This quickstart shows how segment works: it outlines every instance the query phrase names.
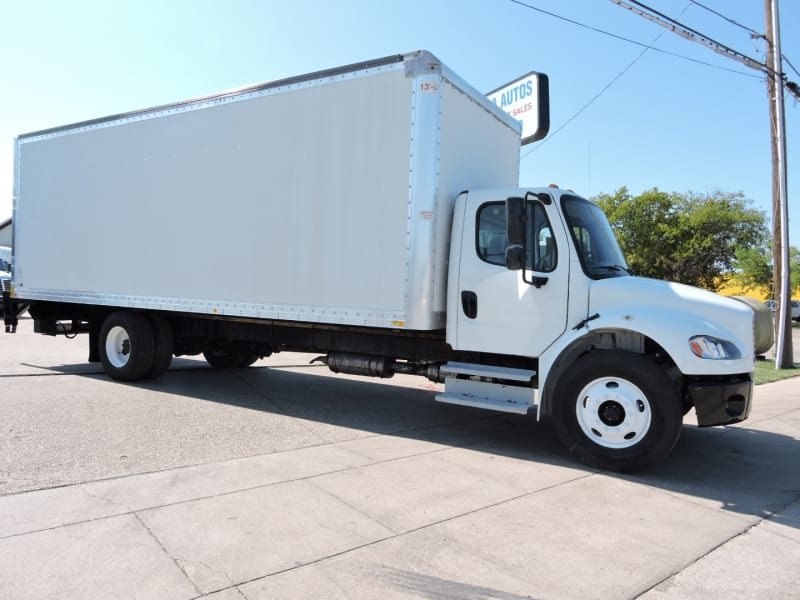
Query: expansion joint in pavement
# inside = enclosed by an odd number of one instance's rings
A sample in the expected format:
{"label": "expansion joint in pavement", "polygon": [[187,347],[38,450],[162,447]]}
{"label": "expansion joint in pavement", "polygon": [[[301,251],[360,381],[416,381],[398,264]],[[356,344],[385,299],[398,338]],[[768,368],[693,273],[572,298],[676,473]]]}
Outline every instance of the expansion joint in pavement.
{"label": "expansion joint in pavement", "polygon": [[[198,594],[202,595],[202,591],[197,586],[178,560],[170,553],[158,537],[153,532],[139,515],[134,511],[132,514],[150,536],[170,559],[183,574],[186,579]],[[230,581],[230,579],[224,572],[222,574]]]}
{"label": "expansion joint in pavement", "polygon": [[796,502],[800,501],[800,492],[797,495],[777,509],[768,513],[767,515],[747,525],[745,528],[714,546],[704,553],[674,572],[660,580],[651,586],[643,590],[633,597],[634,599],[639,598],[666,582],[675,577],[688,568],[696,564],[731,542],[747,534],[753,529],[766,521],[772,520],[775,515],[782,512]]}
{"label": "expansion joint in pavement", "polygon": [[[453,521],[524,498],[533,496],[550,490],[595,476],[602,472],[598,471],[578,476],[568,480],[500,500],[471,510],[420,526],[362,544],[306,562],[272,572],[236,584],[240,586],[267,579],[271,577],[347,555],[360,550],[371,547],[421,531]],[[334,495],[335,498],[363,514],[360,510]],[[395,531],[369,515],[365,515],[385,527],[390,531]]]}
{"label": "expansion joint in pavement", "polygon": [[247,387],[258,396],[271,405],[282,414],[286,413],[285,409],[266,394],[258,387],[254,385],[245,377],[243,373],[234,370],[234,376]]}
{"label": "expansion joint in pavement", "polygon": [[[93,484],[164,472],[156,471],[148,473],[128,475],[74,484],[66,484],[52,487],[13,493],[8,496],[21,495],[51,490],[79,487],[86,496],[100,500],[121,509],[120,511],[112,514],[60,523],[50,527],[44,527],[7,535],[0,535],[0,540],[87,523],[133,514],[140,512],[228,496],[240,493],[292,483],[312,480],[319,477],[338,474],[356,469],[371,468],[416,457],[432,455],[452,450],[450,445],[363,464],[357,464],[345,467],[272,482],[226,490],[211,494],[194,496],[172,502],[132,507],[126,503],[117,501],[106,496],[90,492],[88,487]],[[324,444],[309,447],[331,446],[343,443],[339,441],[331,444]],[[193,465],[188,467],[182,467],[177,470],[191,469],[204,465]],[[363,512],[337,497],[336,499],[346,504],[355,510]],[[391,528],[380,522],[388,531],[395,531]],[[361,456],[366,456],[355,451],[352,451]],[[380,437],[376,435],[366,437]]]}

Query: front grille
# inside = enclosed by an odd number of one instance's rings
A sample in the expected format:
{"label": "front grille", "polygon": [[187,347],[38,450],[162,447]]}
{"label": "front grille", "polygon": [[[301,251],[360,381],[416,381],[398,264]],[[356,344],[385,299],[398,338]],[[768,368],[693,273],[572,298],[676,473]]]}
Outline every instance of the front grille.
{"label": "front grille", "polygon": [[10,291],[11,286],[11,282],[10,279],[3,278],[1,279],[0,280],[0,292]]}

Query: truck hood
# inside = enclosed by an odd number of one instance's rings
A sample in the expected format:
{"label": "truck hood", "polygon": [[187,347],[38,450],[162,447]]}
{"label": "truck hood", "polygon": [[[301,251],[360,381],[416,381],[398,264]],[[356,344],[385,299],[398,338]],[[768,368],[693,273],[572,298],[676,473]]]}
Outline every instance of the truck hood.
{"label": "truck hood", "polygon": [[[615,328],[639,332],[651,338],[668,352],[684,374],[744,373],[752,371],[754,358],[754,319],[752,309],[742,302],[691,286],[639,277],[619,277],[594,281],[590,287],[588,315],[599,314],[598,318],[590,322],[591,329]],[[697,335],[706,335],[731,343],[739,354],[729,359],[705,359],[695,356],[690,350],[689,339]]]}

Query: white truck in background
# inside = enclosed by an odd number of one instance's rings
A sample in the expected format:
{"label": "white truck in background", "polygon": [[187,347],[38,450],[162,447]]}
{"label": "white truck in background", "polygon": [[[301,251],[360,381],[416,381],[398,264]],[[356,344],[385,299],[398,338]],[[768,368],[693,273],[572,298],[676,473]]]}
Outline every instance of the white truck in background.
{"label": "white truck in background", "polygon": [[11,263],[12,255],[11,248],[7,246],[0,246],[0,293],[5,294],[6,292],[10,292],[11,286]]}
{"label": "white truck in background", "polygon": [[[749,306],[699,289],[631,276],[603,211],[575,193],[557,188],[519,188],[520,125],[426,51],[417,51],[198,99],[22,135],[16,139],[13,233],[13,288],[6,298],[6,331],[16,329],[16,308],[28,305],[36,332],[50,335],[88,333],[90,361],[100,361],[109,377],[127,382],[156,377],[167,371],[173,356],[201,354],[216,368],[241,368],[275,351],[316,351],[332,371],[382,377],[405,372],[445,383],[438,401],[551,418],[558,435],[572,453],[589,465],[616,470],[638,469],[666,457],[678,439],[684,414],[694,406],[700,426],[731,424],[746,419],[751,406],[755,323]],[[537,109],[546,112],[546,93]]]}

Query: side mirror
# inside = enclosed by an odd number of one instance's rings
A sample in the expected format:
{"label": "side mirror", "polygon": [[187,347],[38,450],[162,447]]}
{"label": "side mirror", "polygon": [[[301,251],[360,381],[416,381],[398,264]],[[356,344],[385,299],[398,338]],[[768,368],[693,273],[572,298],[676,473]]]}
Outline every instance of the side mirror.
{"label": "side mirror", "polygon": [[519,245],[511,245],[506,248],[505,255],[505,265],[508,270],[520,270],[524,268],[525,262],[525,250],[523,246]]}
{"label": "side mirror", "polygon": [[511,245],[524,245],[525,241],[526,225],[526,200],[521,197],[509,197],[506,201],[506,222],[508,243]]}

